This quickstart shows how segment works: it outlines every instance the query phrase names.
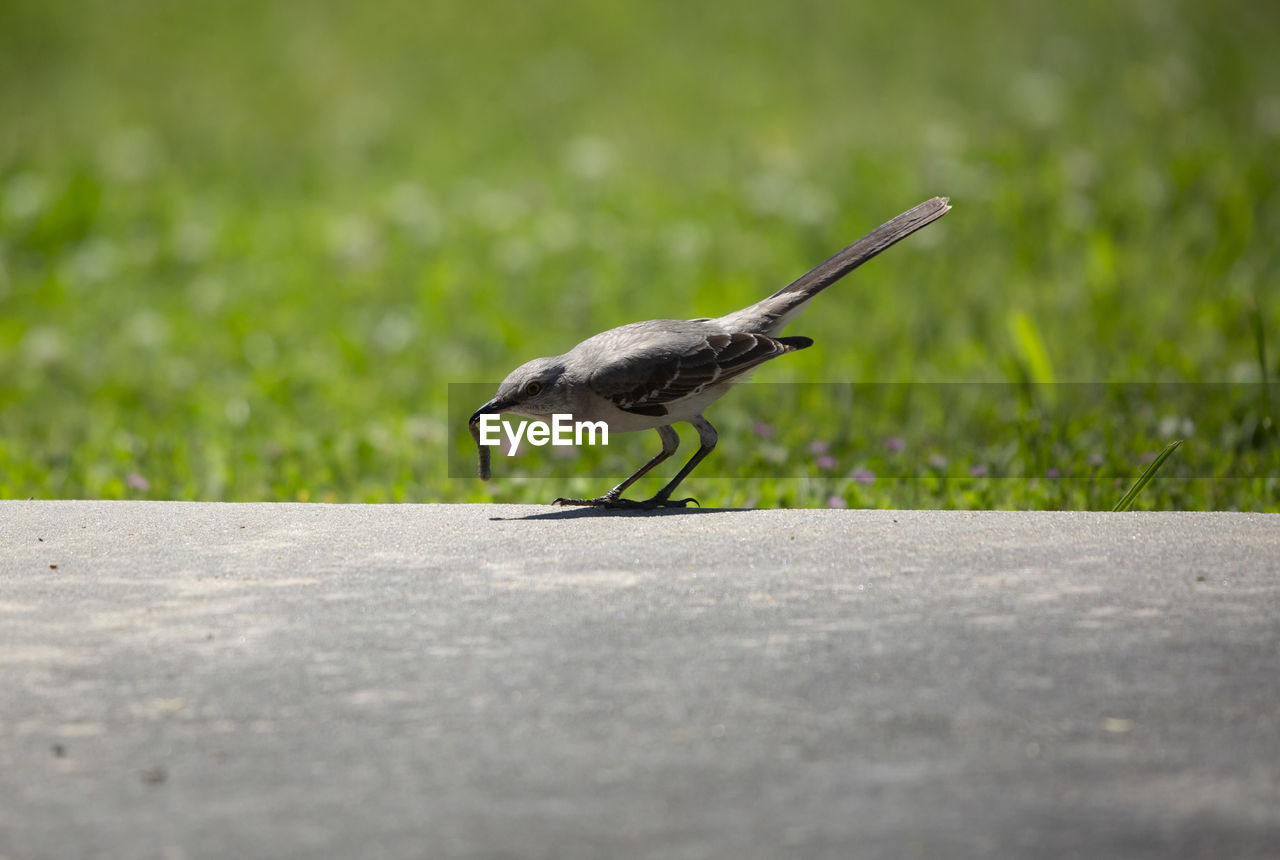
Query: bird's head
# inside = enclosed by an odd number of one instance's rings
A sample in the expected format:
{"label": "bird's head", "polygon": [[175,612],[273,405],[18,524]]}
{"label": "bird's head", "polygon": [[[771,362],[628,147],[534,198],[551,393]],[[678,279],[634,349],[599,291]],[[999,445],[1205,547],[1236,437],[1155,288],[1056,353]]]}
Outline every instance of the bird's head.
{"label": "bird's head", "polygon": [[482,415],[489,413],[510,413],[532,418],[546,418],[558,413],[571,413],[569,400],[570,386],[566,383],[563,363],[560,357],[534,359],[511,372],[499,386],[496,395],[471,415],[470,424],[476,424]]}
{"label": "bird's head", "polygon": [[479,475],[484,481],[490,478],[490,449],[482,444],[481,417],[486,414],[511,413],[531,418],[542,418],[569,412],[569,385],[565,379],[564,364],[560,357],[535,359],[514,370],[500,385],[495,396],[473,413],[469,421],[469,429],[477,444],[479,455]]}

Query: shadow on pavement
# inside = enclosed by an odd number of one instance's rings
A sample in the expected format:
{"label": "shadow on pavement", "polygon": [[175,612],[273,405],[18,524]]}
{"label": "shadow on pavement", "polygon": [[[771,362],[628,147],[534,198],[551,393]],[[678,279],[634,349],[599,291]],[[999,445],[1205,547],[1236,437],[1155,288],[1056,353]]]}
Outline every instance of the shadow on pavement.
{"label": "shadow on pavement", "polygon": [[745,512],[754,509],[746,508],[700,508],[702,507],[643,509],[608,509],[589,507],[558,507],[546,512],[517,517],[490,517],[490,521],[547,520],[557,520],[583,518],[640,517],[686,516],[703,514]]}

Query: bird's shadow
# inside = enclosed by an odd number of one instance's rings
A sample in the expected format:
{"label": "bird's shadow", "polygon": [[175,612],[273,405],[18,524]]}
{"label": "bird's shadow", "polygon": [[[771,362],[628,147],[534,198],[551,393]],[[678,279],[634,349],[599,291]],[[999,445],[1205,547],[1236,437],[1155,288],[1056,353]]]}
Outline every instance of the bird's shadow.
{"label": "bird's shadow", "polygon": [[560,520],[584,518],[679,516],[719,513],[749,512],[750,508],[706,508],[698,507],[641,509],[623,508],[614,509],[583,506],[585,507],[561,507],[545,512],[516,517],[490,517],[490,521],[551,520]]}

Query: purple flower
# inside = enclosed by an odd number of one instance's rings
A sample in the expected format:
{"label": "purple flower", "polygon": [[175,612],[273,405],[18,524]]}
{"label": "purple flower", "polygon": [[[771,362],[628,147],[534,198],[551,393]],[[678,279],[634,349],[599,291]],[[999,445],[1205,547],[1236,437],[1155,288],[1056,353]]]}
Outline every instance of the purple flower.
{"label": "purple flower", "polygon": [[753,422],[752,429],[753,432],[758,438],[769,439],[773,437],[774,431],[771,425],[762,421]]}
{"label": "purple flower", "polygon": [[827,506],[830,508],[848,508],[848,502],[842,497],[838,495],[830,495],[827,501]]}
{"label": "purple flower", "polygon": [[885,449],[891,452],[897,453],[905,450],[906,442],[901,437],[891,436],[884,439],[884,445]]}
{"label": "purple flower", "polygon": [[146,492],[150,489],[151,485],[150,481],[144,476],[135,472],[127,475],[125,481],[126,485],[132,489],[142,492]]}
{"label": "purple flower", "polygon": [[940,454],[934,453],[928,459],[929,466],[938,470],[942,470],[946,468],[948,464],[947,458]]}
{"label": "purple flower", "polygon": [[872,484],[875,480],[875,473],[864,467],[857,467],[852,473],[851,477],[857,482],[861,484]]}
{"label": "purple flower", "polygon": [[816,440],[810,443],[809,448],[810,453],[817,455],[827,454],[830,448],[829,443],[823,440]]}
{"label": "purple flower", "polygon": [[1059,469],[1055,467],[1049,467],[1045,473],[1045,478],[1056,479],[1061,477],[1061,473]]}
{"label": "purple flower", "polygon": [[828,470],[833,469],[836,465],[836,459],[828,455],[823,455],[816,458],[815,463],[818,468],[822,470]]}
{"label": "purple flower", "polygon": [[989,472],[988,466],[984,464],[978,464],[971,467],[970,472],[971,477],[978,478],[987,477]]}

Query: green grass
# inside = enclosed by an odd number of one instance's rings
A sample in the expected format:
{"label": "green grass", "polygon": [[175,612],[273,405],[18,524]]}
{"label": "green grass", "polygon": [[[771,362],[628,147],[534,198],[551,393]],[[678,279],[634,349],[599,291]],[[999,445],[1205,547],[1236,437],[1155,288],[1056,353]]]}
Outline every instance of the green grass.
{"label": "green grass", "polygon": [[1253,2],[938,3],[935,7],[816,3],[639,3],[35,2],[11,0],[0,7],[0,469],[0,496],[333,501],[534,501],[604,490],[658,448],[650,432],[571,460],[496,461],[489,485],[474,479],[474,451],[450,383],[494,383],[526,358],[562,352],[590,333],[642,318],[717,315],[758,299],[890,216],[936,193],[952,196],[954,212],[830,290],[788,333],[813,336],[816,347],[774,362],[710,410],[722,444],[684,487],[707,504],[1111,509],[1146,462],[1177,437],[1186,442],[1136,500],[1137,507],[1280,510],[1274,405],[1280,276],[1280,8]]}
{"label": "green grass", "polygon": [[1138,496],[1154,477],[1164,463],[1182,443],[1183,440],[1176,440],[1171,443],[1151,462],[1121,499],[1117,502],[1112,512],[1122,512],[1131,510]]}

